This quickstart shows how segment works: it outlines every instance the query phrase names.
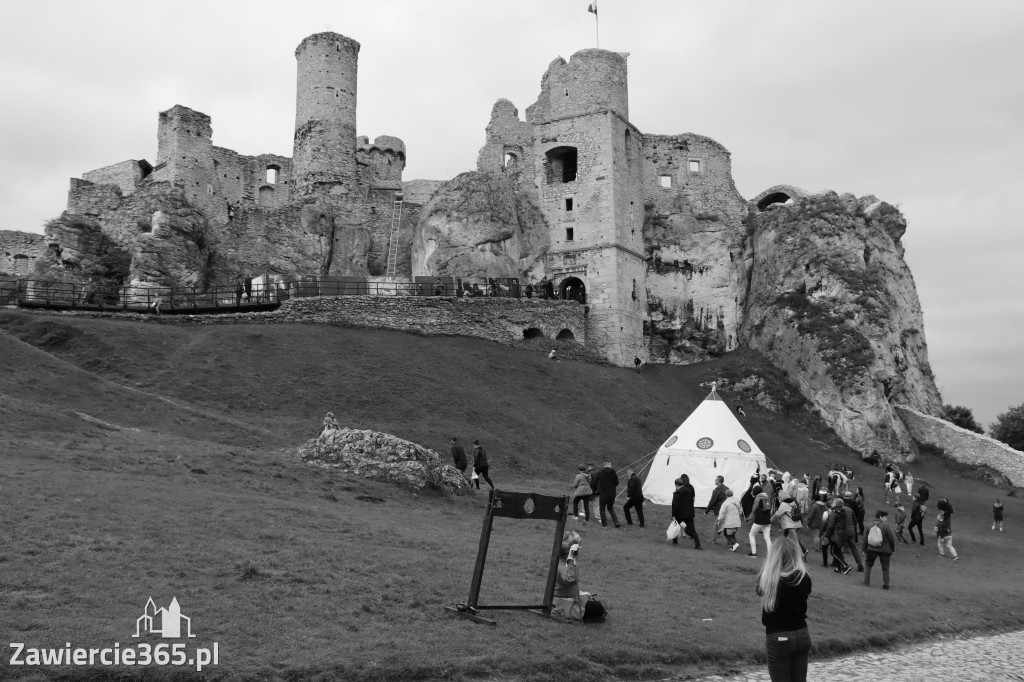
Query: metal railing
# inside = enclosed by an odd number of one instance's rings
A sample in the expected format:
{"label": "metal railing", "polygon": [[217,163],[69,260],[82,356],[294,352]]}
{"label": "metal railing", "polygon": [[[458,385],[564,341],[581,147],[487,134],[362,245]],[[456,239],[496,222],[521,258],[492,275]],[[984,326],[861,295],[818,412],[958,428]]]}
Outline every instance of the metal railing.
{"label": "metal railing", "polygon": [[[557,296],[545,296],[541,288],[521,287],[517,278],[452,278],[418,277],[413,281],[378,281],[359,277],[293,276],[277,278],[266,277],[241,285],[210,286],[205,288],[120,286],[27,279],[0,280],[0,305],[112,311],[168,313],[205,313],[274,308],[291,298],[342,296],[347,295],[378,296],[420,296],[474,298],[519,298],[528,297],[557,299]],[[566,299],[581,302],[575,296]]]}

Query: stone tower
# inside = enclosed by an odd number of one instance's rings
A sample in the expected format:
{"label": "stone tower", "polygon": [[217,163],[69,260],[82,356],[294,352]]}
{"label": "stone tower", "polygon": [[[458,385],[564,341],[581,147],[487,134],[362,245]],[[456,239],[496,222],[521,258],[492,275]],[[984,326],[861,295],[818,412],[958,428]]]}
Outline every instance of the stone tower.
{"label": "stone tower", "polygon": [[357,183],[356,150],[357,63],[360,46],[358,42],[336,33],[325,32],[309,36],[300,43],[295,52],[297,63],[297,84],[296,117],[293,154],[293,175],[297,197],[344,195],[353,192]]}
{"label": "stone tower", "polygon": [[628,120],[628,93],[626,55],[605,50],[589,49],[574,53],[568,63],[560,58],[551,63],[542,81],[542,92],[536,103],[527,110],[527,121],[535,126],[534,162],[540,204],[550,227],[550,247],[545,268],[561,294],[584,299],[589,307],[586,343],[603,349],[608,360],[619,365],[631,365],[635,356],[648,360],[642,325],[646,312],[646,263],[643,244],[643,160],[641,134]]}

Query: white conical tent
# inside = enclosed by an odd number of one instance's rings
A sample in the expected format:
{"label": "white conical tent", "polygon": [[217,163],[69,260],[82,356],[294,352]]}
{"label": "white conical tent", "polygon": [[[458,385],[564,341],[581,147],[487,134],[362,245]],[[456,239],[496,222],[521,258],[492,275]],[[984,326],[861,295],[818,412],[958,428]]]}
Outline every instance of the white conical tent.
{"label": "white conical tent", "polygon": [[726,486],[732,489],[737,499],[748,488],[750,476],[758,470],[767,471],[765,456],[712,386],[711,393],[694,410],[659,449],[652,462],[643,487],[644,497],[657,504],[670,505],[675,488],[674,481],[682,474],[687,474],[696,493],[695,506],[703,507],[709,501],[715,485],[715,476],[724,476]]}

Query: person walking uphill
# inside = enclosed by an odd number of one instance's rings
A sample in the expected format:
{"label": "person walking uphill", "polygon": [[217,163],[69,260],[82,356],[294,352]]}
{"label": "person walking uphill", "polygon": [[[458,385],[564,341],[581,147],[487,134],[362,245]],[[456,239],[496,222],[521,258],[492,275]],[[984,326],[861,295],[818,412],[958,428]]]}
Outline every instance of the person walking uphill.
{"label": "person walking uphill", "polygon": [[866,568],[864,578],[864,585],[869,587],[871,571],[876,559],[880,560],[883,582],[883,589],[888,590],[890,585],[889,572],[890,559],[895,550],[896,540],[895,534],[887,522],[888,513],[884,510],[878,510],[875,515],[875,519],[865,535],[863,542],[863,548],[865,555]]}
{"label": "person walking uphill", "polygon": [[753,520],[748,537],[751,551],[747,556],[752,557],[757,557],[756,536],[759,532],[763,534],[767,549],[771,547],[772,541],[770,536],[771,524],[771,511],[768,495],[759,487],[754,487],[755,496],[752,511]]}
{"label": "person walking uphill", "polygon": [[458,442],[457,436],[451,439],[451,454],[453,458],[455,468],[459,469],[461,473],[465,476],[465,471],[468,465],[467,458],[463,447]]}
{"label": "person walking uphill", "polygon": [[[672,516],[680,525],[685,527],[685,534],[694,540],[695,549],[702,549],[699,535],[696,531],[694,524],[695,511],[694,509],[695,491],[690,482],[687,474],[683,474],[675,482],[677,487],[672,499]],[[678,544],[678,537],[672,543]]]}
{"label": "person walking uphill", "polygon": [[579,504],[582,500],[583,505],[585,521],[590,521],[590,516],[589,501],[593,493],[591,486],[591,475],[586,469],[586,465],[580,465],[573,482],[573,516],[579,519]]}
{"label": "person walking uphill", "polygon": [[807,602],[812,590],[812,582],[797,543],[790,537],[783,537],[769,547],[765,561],[757,577],[756,592],[761,597],[762,615],[761,619],[766,631],[766,656],[770,678],[774,682],[806,682],[811,641],[806,620]]}
{"label": "person walking uphill", "polygon": [[[489,468],[489,464],[486,452],[478,440],[474,440],[474,454],[473,467],[478,476],[486,481],[493,490],[494,486],[488,474]],[[479,489],[479,480],[476,485]]]}
{"label": "person walking uphill", "polygon": [[630,510],[635,509],[637,515],[639,527],[643,529],[645,525],[644,518],[643,505],[644,499],[642,487],[642,483],[637,475],[632,469],[627,469],[627,500],[623,507],[627,525],[633,526]]}
{"label": "person walking uphill", "polygon": [[616,472],[612,466],[610,461],[606,461],[601,469],[597,471],[593,478],[593,487],[599,498],[599,513],[602,526],[607,526],[606,508],[616,529],[621,527],[614,509],[614,503],[619,480]]}
{"label": "person walking uphill", "polygon": [[944,498],[939,500],[936,506],[938,512],[936,531],[938,552],[940,556],[945,556],[945,549],[947,549],[955,562],[959,559],[958,555],[952,543],[951,519],[953,514],[953,509],[948,500]]}

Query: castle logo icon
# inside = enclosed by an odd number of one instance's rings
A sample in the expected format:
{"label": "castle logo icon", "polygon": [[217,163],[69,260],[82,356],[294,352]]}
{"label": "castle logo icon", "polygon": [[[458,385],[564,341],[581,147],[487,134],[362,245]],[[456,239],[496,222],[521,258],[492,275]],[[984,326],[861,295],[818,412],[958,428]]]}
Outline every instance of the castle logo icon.
{"label": "castle logo icon", "polygon": [[[164,638],[196,637],[191,631],[191,618],[182,615],[178,601],[175,596],[167,608],[157,608],[151,596],[147,602],[144,610],[144,614],[137,619],[136,631],[133,637],[137,638],[145,634],[158,634]],[[181,634],[183,629],[185,634]]]}

